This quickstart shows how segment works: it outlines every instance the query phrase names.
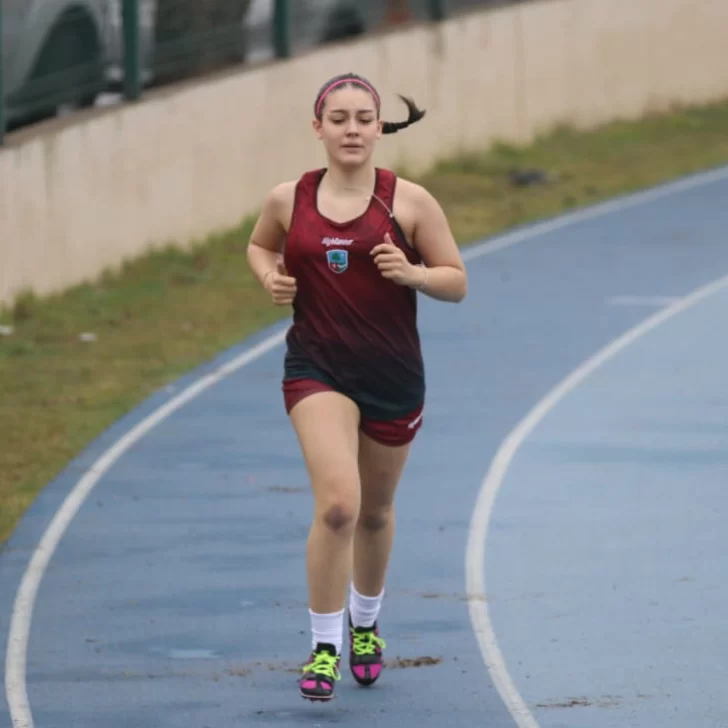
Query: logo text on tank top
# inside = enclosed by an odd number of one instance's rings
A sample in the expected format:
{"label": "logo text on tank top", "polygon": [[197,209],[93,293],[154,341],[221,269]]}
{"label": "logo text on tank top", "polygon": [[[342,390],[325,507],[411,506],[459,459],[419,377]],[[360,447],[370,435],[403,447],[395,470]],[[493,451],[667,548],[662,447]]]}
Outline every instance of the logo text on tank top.
{"label": "logo text on tank top", "polygon": [[346,247],[352,245],[355,241],[351,239],[346,239],[334,237],[324,237],[321,242],[323,246],[330,247]]}

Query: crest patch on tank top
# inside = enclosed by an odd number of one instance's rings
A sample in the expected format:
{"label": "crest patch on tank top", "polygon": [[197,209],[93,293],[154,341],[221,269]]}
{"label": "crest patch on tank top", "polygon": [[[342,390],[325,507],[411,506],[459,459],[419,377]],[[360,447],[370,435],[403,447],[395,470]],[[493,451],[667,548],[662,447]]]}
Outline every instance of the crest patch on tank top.
{"label": "crest patch on tank top", "polygon": [[348,251],[339,249],[327,249],[326,254],[329,269],[335,273],[340,274],[347,270],[348,266]]}

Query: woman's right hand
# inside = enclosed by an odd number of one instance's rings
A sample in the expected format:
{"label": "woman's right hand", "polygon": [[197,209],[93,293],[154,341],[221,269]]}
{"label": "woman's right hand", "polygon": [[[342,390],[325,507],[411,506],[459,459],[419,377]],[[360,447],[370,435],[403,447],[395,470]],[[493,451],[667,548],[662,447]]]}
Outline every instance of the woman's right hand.
{"label": "woman's right hand", "polygon": [[297,290],[297,286],[296,279],[289,276],[283,263],[280,259],[277,263],[276,269],[268,272],[263,281],[263,286],[270,294],[275,305],[283,306],[292,304],[294,300]]}

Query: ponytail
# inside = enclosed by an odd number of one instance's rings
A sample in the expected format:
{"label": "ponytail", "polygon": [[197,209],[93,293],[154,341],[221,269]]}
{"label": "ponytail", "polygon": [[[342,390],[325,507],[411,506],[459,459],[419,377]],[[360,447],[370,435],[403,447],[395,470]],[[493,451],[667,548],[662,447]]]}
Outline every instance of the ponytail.
{"label": "ponytail", "polygon": [[425,115],[427,111],[419,109],[413,100],[398,93],[399,98],[404,102],[408,109],[408,117],[405,121],[397,122],[383,122],[382,134],[393,134],[402,129],[406,128],[422,119]]}

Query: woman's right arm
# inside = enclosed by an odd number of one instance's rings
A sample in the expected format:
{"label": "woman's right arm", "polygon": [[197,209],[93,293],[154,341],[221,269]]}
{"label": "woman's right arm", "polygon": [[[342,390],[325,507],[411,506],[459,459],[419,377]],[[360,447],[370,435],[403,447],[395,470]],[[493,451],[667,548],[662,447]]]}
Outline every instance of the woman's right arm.
{"label": "woman's right arm", "polygon": [[295,279],[287,275],[281,261],[287,225],[284,221],[290,221],[295,183],[288,182],[273,188],[265,198],[262,210],[253,230],[247,248],[247,259],[252,271],[261,284],[271,295],[276,305],[287,305],[293,302],[296,290]]}

